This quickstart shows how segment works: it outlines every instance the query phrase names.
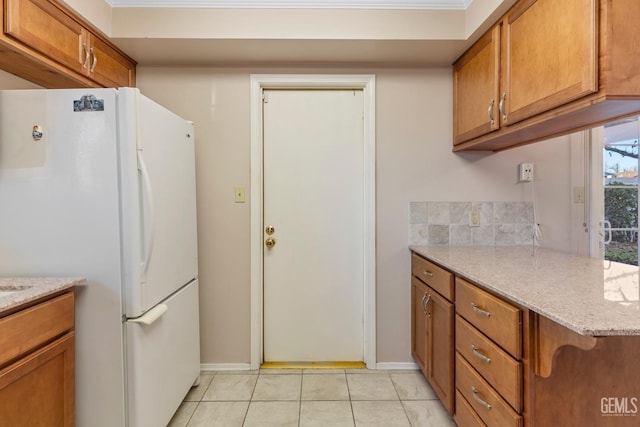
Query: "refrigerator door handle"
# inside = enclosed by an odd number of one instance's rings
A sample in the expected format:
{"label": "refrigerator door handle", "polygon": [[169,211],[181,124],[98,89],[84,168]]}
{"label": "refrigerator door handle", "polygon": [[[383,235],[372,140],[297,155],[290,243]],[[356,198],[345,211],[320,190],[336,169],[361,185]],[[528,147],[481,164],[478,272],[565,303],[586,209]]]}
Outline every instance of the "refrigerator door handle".
{"label": "refrigerator door handle", "polygon": [[139,323],[147,326],[152,324],[166,313],[169,307],[165,304],[159,304],[141,316],[136,318],[128,319],[128,322]]}
{"label": "refrigerator door handle", "polygon": [[149,221],[147,222],[145,213],[143,211],[143,218],[145,238],[144,247],[144,256],[142,264],[142,274],[145,275],[148,269],[153,246],[155,231],[155,215],[153,195],[152,189],[148,172],[142,151],[138,150],[137,155],[138,169],[141,173],[143,185],[143,193],[146,194],[146,198],[144,198],[147,202],[145,206],[148,206],[149,216]]}

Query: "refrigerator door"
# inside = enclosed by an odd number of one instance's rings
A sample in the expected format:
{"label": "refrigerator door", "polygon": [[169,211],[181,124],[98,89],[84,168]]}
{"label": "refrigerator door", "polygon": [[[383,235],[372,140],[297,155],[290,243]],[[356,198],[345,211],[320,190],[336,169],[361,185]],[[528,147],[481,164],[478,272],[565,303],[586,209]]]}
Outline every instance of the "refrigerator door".
{"label": "refrigerator door", "polygon": [[126,318],[138,317],[188,282],[197,277],[197,254],[194,131],[192,124],[140,94],[138,89],[119,89],[120,126],[123,208],[123,247],[125,308]]}
{"label": "refrigerator door", "polygon": [[76,289],[76,425],[103,427],[123,426],[125,421],[124,390],[124,359],[121,294],[121,253],[118,176],[118,151],[116,141],[116,91],[112,89],[0,91],[0,275],[5,276],[78,276],[87,278],[87,284]]}
{"label": "refrigerator door", "polygon": [[166,426],[199,374],[199,353],[197,349],[199,344],[198,295],[198,282],[195,280],[138,319],[126,321],[128,382],[128,404],[129,426]]}

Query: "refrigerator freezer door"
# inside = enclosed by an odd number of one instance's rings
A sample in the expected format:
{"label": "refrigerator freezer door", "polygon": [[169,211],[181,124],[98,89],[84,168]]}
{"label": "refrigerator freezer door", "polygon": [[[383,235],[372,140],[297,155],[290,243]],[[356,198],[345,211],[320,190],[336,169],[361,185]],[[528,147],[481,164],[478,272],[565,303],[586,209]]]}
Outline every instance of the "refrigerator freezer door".
{"label": "refrigerator freezer door", "polygon": [[149,322],[139,322],[132,320],[126,322],[129,426],[166,426],[199,374],[199,353],[198,282],[195,280],[159,305],[159,315],[153,313]]}
{"label": "refrigerator freezer door", "polygon": [[194,134],[193,125],[140,94],[136,89],[119,89],[121,150],[123,208],[123,232],[125,312],[128,318],[138,317],[185,284],[197,277],[197,251]]}
{"label": "refrigerator freezer door", "polygon": [[[77,276],[87,278],[87,284],[76,289],[76,425],[102,427],[123,426],[125,421],[124,392],[124,359],[121,293],[121,253],[118,181],[118,151],[116,141],[116,91],[112,89],[83,89],[79,90],[60,90],[0,91],[0,262],[0,274],[7,276]],[[74,107],[83,98],[102,102],[103,110],[79,110]],[[32,134],[35,125],[40,126],[41,138],[36,140]]]}

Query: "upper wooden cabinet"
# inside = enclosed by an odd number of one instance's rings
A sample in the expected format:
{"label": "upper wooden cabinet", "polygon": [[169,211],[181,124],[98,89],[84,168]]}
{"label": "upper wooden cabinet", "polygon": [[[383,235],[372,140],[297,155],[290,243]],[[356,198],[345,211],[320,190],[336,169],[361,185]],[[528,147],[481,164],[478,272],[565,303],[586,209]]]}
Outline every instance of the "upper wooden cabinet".
{"label": "upper wooden cabinet", "polygon": [[461,58],[454,65],[453,83],[454,93],[454,145],[488,133],[498,129],[500,121],[498,107],[500,100],[499,72],[500,66],[500,46],[501,24],[486,34]]}
{"label": "upper wooden cabinet", "polygon": [[640,80],[637,70],[640,65],[640,37],[635,30],[635,23],[640,17],[640,3],[636,0],[521,0],[512,7],[491,30],[478,40],[453,66],[454,104],[454,151],[471,150],[499,150],[572,132],[640,111]]}
{"label": "upper wooden cabinet", "polygon": [[501,94],[503,124],[507,126],[573,100],[597,91],[597,73],[596,58],[597,36],[596,21],[597,13],[596,0],[527,0],[521,2],[509,12],[503,22],[504,38],[504,72],[501,77],[502,96]]}
{"label": "upper wooden cabinet", "polygon": [[135,61],[129,58],[89,25],[54,0],[4,0],[4,25],[0,42],[0,67],[45,87],[112,87],[135,86]]}

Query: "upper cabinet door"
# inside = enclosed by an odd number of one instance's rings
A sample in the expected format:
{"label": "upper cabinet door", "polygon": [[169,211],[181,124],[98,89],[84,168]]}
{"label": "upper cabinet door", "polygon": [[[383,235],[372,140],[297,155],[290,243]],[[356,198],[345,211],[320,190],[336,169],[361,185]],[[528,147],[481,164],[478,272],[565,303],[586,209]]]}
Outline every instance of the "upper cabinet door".
{"label": "upper cabinet door", "polygon": [[454,113],[454,130],[453,141],[454,145],[488,133],[499,128],[500,120],[498,109],[499,100],[500,32],[500,24],[486,34],[453,65]]}
{"label": "upper cabinet door", "polygon": [[135,71],[136,63],[121,54],[109,45],[99,38],[95,36],[91,36],[90,51],[90,77],[104,87],[131,87],[135,86]]}
{"label": "upper cabinet door", "polygon": [[89,48],[86,43],[86,31],[84,27],[47,0],[5,0],[5,34],[29,46],[40,53],[78,73],[85,74],[87,69]]}
{"label": "upper cabinet door", "polygon": [[553,108],[598,91],[597,45],[598,41],[597,10],[597,0],[523,0],[508,13],[504,22],[504,42],[502,94],[502,124],[507,126]]}

